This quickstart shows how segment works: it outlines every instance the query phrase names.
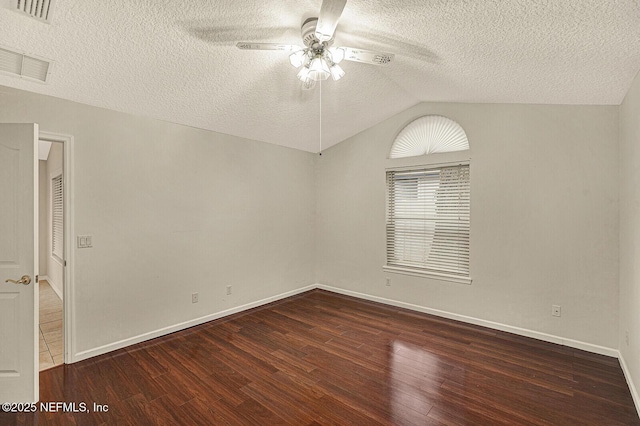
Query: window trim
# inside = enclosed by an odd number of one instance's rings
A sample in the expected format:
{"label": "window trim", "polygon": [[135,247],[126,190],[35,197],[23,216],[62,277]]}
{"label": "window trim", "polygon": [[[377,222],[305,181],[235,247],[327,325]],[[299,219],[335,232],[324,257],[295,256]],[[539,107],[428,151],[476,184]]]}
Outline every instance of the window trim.
{"label": "window trim", "polygon": [[[423,269],[393,265],[389,265],[385,248],[385,263],[382,268],[385,272],[433,279],[470,285],[473,280],[471,276],[471,262],[469,258],[469,275],[465,276],[455,275]],[[386,227],[389,222],[389,212],[390,194],[386,176],[388,172],[397,172],[421,169],[433,169],[445,167],[460,166],[468,166],[471,171],[470,160],[465,160],[446,162],[425,163],[423,157],[423,161],[419,164],[385,167],[385,247],[388,244]],[[471,229],[469,229],[469,245],[471,249]]]}

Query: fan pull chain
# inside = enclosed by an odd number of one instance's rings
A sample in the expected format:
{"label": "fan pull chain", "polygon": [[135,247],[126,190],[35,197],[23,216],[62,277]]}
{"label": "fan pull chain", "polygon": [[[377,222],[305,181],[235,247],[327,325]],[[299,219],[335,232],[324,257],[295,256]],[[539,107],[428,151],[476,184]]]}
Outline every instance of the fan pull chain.
{"label": "fan pull chain", "polygon": [[319,83],[319,88],[320,92],[319,97],[320,101],[319,110],[320,114],[319,115],[319,154],[321,157],[322,153],[322,80],[320,80]]}

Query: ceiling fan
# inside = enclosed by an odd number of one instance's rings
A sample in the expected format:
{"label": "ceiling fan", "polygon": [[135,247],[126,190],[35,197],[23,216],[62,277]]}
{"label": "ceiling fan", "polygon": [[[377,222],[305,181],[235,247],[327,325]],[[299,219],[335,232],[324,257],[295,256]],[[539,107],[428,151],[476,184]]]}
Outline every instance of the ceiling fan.
{"label": "ceiling fan", "polygon": [[393,54],[377,52],[346,47],[333,47],[334,33],[339,19],[346,4],[346,0],[323,0],[319,16],[305,20],[301,28],[302,41],[305,47],[273,43],[238,42],[236,46],[243,50],[281,50],[294,52],[289,55],[290,63],[296,68],[300,68],[297,76],[302,82],[302,89],[309,90],[315,87],[316,81],[325,80],[331,75],[336,82],[346,74],[339,64],[342,60],[346,60],[377,65],[386,65],[394,58]]}

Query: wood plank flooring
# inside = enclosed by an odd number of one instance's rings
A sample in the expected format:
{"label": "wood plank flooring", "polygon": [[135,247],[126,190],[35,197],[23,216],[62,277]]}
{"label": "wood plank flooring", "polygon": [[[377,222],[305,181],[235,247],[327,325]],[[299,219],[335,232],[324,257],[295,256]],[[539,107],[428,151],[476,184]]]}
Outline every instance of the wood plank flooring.
{"label": "wood plank flooring", "polygon": [[616,359],[462,323],[317,290],[78,363],[55,367],[41,373],[41,401],[85,402],[92,411],[94,403],[108,405],[108,412],[72,413],[0,414],[0,424],[115,425],[206,425],[385,425],[640,425],[624,376]]}

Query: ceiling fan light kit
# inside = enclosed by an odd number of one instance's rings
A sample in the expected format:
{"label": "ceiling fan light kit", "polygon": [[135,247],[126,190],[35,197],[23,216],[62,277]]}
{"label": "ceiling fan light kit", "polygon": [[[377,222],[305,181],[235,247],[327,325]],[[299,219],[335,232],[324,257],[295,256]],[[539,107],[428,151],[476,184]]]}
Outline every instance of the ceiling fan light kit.
{"label": "ceiling fan light kit", "polygon": [[308,75],[311,79],[318,81],[319,80],[326,80],[330,74],[329,67],[327,63],[324,58],[317,54],[311,61],[309,65],[309,69],[310,71]]}
{"label": "ceiling fan light kit", "polygon": [[334,63],[330,68],[330,72],[332,77],[334,81],[336,81],[343,77],[345,74],[345,72],[338,64]]}
{"label": "ceiling fan light kit", "polygon": [[268,43],[239,42],[235,45],[242,50],[278,50],[293,51],[289,56],[289,61],[293,67],[300,68],[297,77],[302,83],[302,89],[307,90],[314,88],[316,81],[326,80],[330,75],[335,82],[345,76],[345,71],[338,65],[342,60],[346,60],[377,65],[386,65],[391,61],[394,55],[344,47],[332,47],[336,27],[347,0],[324,0],[322,4],[319,17],[307,19],[302,25],[301,32],[303,42],[306,47]]}
{"label": "ceiling fan light kit", "polygon": [[292,53],[289,57],[291,65],[301,69],[296,76],[303,82],[303,89],[308,90],[315,87],[315,83],[311,83],[309,80],[315,81],[326,80],[330,75],[335,82],[344,76],[346,72],[337,64],[345,57],[345,50],[342,48],[337,48],[329,47],[333,40],[319,41],[316,31],[318,18],[309,18],[302,24],[302,37],[306,47]]}
{"label": "ceiling fan light kit", "polygon": [[303,50],[298,50],[290,55],[289,59],[292,66],[296,68],[298,68],[304,64],[306,60],[307,56],[305,51]]}

